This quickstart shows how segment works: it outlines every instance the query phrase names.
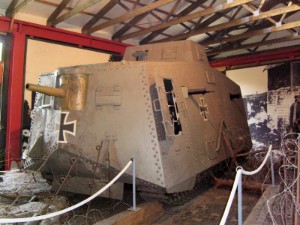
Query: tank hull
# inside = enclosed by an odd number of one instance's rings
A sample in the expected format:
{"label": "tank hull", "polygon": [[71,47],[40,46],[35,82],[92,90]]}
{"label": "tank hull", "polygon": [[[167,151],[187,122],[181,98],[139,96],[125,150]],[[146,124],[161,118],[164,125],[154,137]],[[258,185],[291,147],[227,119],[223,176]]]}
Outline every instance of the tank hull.
{"label": "tank hull", "polygon": [[[66,75],[87,74],[88,80],[85,106],[79,110],[65,110],[55,107],[55,97],[51,97],[49,107],[45,107],[39,98],[43,98],[42,94],[37,96],[35,115],[32,128],[32,135],[29,146],[29,155],[32,159],[51,154],[54,150],[58,152],[51,157],[43,172],[54,174],[64,174],[68,172],[70,167],[68,161],[79,156],[82,160],[76,166],[76,170],[72,170],[71,174],[80,177],[96,177],[101,180],[109,180],[114,172],[121,170],[131,158],[135,158],[137,165],[136,176],[140,185],[151,185],[163,189],[169,194],[193,189],[196,179],[196,175],[221,162],[228,158],[229,152],[224,140],[224,136],[227,131],[237,128],[244,130],[233,137],[243,142],[238,151],[251,149],[251,141],[244,108],[242,98],[237,96],[241,93],[240,87],[223,74],[209,67],[207,60],[177,60],[161,61],[128,61],[61,68],[54,73],[41,76],[40,85],[57,87],[57,80]],[[122,182],[131,182],[126,175]],[[200,89],[204,92],[189,92]],[[44,151],[33,150],[38,148]],[[95,164],[97,169],[95,173]]]}

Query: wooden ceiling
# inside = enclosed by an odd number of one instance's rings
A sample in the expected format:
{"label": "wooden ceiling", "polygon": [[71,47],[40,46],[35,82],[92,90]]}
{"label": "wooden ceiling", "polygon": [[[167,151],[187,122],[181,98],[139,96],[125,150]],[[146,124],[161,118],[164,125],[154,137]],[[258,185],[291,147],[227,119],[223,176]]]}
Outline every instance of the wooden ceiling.
{"label": "wooden ceiling", "polygon": [[80,27],[82,33],[93,35],[104,31],[110,34],[111,39],[123,42],[134,42],[140,44],[144,44],[189,39],[197,42],[206,47],[207,53],[211,60],[226,58],[226,57],[272,51],[279,48],[300,46],[299,28],[300,24],[300,0],[287,1],[281,0],[159,0],[155,1],[143,0],[7,0],[9,3],[5,7],[7,17],[15,17],[22,12],[45,17],[48,26],[59,27],[64,23],[72,24]]}

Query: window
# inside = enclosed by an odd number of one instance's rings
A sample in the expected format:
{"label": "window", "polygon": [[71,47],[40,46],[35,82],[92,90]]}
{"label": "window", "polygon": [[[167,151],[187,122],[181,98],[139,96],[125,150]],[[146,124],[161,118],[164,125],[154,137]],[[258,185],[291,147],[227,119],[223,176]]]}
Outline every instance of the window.
{"label": "window", "polygon": [[163,79],[168,104],[169,112],[172,123],[174,127],[174,134],[176,135],[180,135],[182,130],[182,126],[181,125],[179,116],[178,107],[176,101],[175,92],[174,94],[172,80],[168,79]]}
{"label": "window", "polygon": [[132,55],[135,57],[136,61],[146,61],[147,59],[148,54],[148,50],[144,50],[146,51],[137,51]]}

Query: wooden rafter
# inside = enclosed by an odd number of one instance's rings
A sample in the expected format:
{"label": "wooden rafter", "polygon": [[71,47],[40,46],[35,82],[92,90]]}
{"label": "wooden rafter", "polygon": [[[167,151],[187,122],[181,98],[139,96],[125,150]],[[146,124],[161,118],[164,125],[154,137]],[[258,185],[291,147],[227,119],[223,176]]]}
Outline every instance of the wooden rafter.
{"label": "wooden rafter", "polygon": [[131,12],[118,17],[106,22],[91,28],[88,31],[88,33],[93,33],[97,31],[113,25],[118,23],[122,21],[125,21],[134,17],[150,11],[161,6],[168,4],[174,1],[175,0],[159,0],[155,2],[138,9],[135,10]]}
{"label": "wooden rafter", "polygon": [[34,0],[25,0],[19,4],[11,10],[10,16],[13,17],[15,17],[13,16],[28,4],[31,2],[36,1]]}
{"label": "wooden rafter", "polygon": [[[279,22],[282,23],[285,18],[287,14],[288,13],[284,13],[281,18]],[[292,2],[291,0],[288,5],[289,7],[292,3]]]}
{"label": "wooden rafter", "polygon": [[[244,7],[249,11],[252,13],[255,13],[253,12],[260,10],[254,6],[250,5],[252,6],[248,6],[247,4],[244,4],[243,7]],[[276,25],[277,23],[277,21],[271,18],[265,18],[268,20],[273,24]],[[291,33],[293,33],[293,31],[289,30],[287,30]]]}
{"label": "wooden rafter", "polygon": [[[52,2],[50,2],[46,0],[36,0],[36,2],[42,3],[50,6],[57,7],[60,5]],[[80,14],[87,15],[93,17],[96,15],[94,14],[89,12],[82,10],[84,11],[79,12]],[[74,9],[75,8],[69,7],[67,7],[64,9],[70,11]],[[103,19],[108,20],[112,19],[105,16],[103,16]],[[139,29],[141,29],[143,28],[137,25],[133,26]],[[121,22],[120,24],[125,24],[125,22]]]}
{"label": "wooden rafter", "polygon": [[[34,0],[37,2],[50,6],[54,7],[58,7],[59,5],[59,4],[46,0]],[[80,11],[82,12],[78,12],[81,14],[90,16],[94,16],[94,14],[86,11]],[[73,10],[73,8],[68,6],[64,9],[69,11]]]}
{"label": "wooden rafter", "polygon": [[50,26],[51,22],[58,17],[60,13],[64,10],[71,0],[63,0],[57,7],[50,16],[47,21],[47,25]]}
{"label": "wooden rafter", "polygon": [[261,0],[261,2],[259,6],[258,7],[259,12],[263,6],[265,2],[265,0]]}
{"label": "wooden rafter", "polygon": [[230,36],[232,37],[223,38],[220,40],[208,41],[202,42],[202,45],[206,46],[207,45],[211,45],[221,43],[225,43],[234,41],[255,36],[257,36],[270,33],[275,32],[286,30],[300,26],[300,21],[295,21],[297,22],[292,22],[284,24],[278,27],[274,26],[264,29],[257,30],[249,32],[246,32],[242,34],[238,35]]}
{"label": "wooden rafter", "polygon": [[[234,28],[228,28],[225,30],[217,31],[212,35],[209,34],[211,33],[206,33],[210,36],[204,40],[202,41],[206,41],[219,39],[224,36],[229,34],[230,32],[234,30]],[[266,12],[278,5],[286,2],[286,0],[270,0],[264,4],[262,8],[262,11]],[[270,25],[263,21],[263,24],[265,24],[265,25],[259,24],[261,25],[256,25],[258,21],[254,21],[248,29],[247,31],[251,31],[255,30],[269,27]],[[238,41],[242,41],[244,40],[240,40]]]}
{"label": "wooden rafter", "polygon": [[12,1],[6,11],[6,17],[12,17],[12,13],[19,1],[20,0],[12,0]]}
{"label": "wooden rafter", "polygon": [[177,35],[170,38],[166,39],[159,40],[159,42],[163,42],[170,41],[185,39],[189,37],[201,34],[212,32],[218,30],[222,30],[228,28],[242,25],[251,22],[255,21],[260,20],[274,16],[283,14],[289,12],[297,11],[300,10],[300,6],[296,5],[291,5],[291,6],[279,8],[262,13],[260,15],[256,16],[248,16],[238,19],[232,20],[228,22],[213,26],[201,29],[197,31],[193,31],[188,33]]}
{"label": "wooden rafter", "polygon": [[130,29],[134,26],[132,25],[135,24],[142,20],[144,18],[150,13],[148,12],[143,14],[142,14],[135,17],[126,24],[115,33],[112,37],[113,40],[116,39],[124,34]]}
{"label": "wooden rafter", "polygon": [[82,29],[82,33],[88,33],[88,31],[91,27],[97,23],[99,19],[100,19],[109,11],[116,5],[118,0],[110,0],[99,12],[95,15],[94,16],[88,23],[84,25]]}
{"label": "wooden rafter", "polygon": [[[215,22],[217,19],[222,18],[225,14],[226,13],[230,12],[231,10],[232,9],[228,9],[223,12],[225,13],[216,12],[218,13],[213,14],[208,18],[202,22],[203,23],[196,25],[198,26],[195,26],[193,30],[196,31],[202,28],[208,27],[211,23]],[[203,18],[202,16],[201,18]]]}
{"label": "wooden rafter", "polygon": [[234,1],[231,3],[224,3],[220,5],[207,8],[207,9],[197,12],[181,17],[180,18],[171,20],[165,23],[154,26],[151,27],[140,31],[134,32],[119,38],[122,41],[131,38],[149,33],[158,30],[165,28],[184,22],[214,13],[224,10],[232,8],[252,1],[254,0],[237,0],[239,1]]}
{"label": "wooden rafter", "polygon": [[[271,34],[272,33],[267,33],[269,34],[266,34],[260,42],[263,42],[267,40],[267,39]],[[255,46],[253,50],[253,52],[256,52],[259,47],[260,46]]]}
{"label": "wooden rafter", "polygon": [[[131,3],[137,6],[143,7],[147,5],[148,4],[144,4],[138,1],[132,0],[123,0],[129,3]],[[169,12],[166,11],[158,8],[152,10],[155,11],[165,15],[169,15]],[[173,14],[172,16],[174,16]]]}
{"label": "wooden rafter", "polygon": [[245,44],[237,47],[224,48],[219,50],[218,49],[210,50],[212,51],[207,51],[207,55],[210,56],[226,52],[234,51],[239,50],[246,49],[250,48],[263,46],[276,44],[280,43],[287,42],[295,40],[300,40],[300,36],[298,35],[296,36],[292,35],[290,36],[284,37],[270,40],[266,40],[262,42],[257,42],[249,44]]}
{"label": "wooden rafter", "polygon": [[[179,18],[188,15],[188,14],[196,9],[202,5],[206,0],[198,0],[194,2],[177,14],[178,15],[172,16],[175,18]],[[145,38],[140,41],[140,44],[144,44],[149,42],[164,31],[165,30],[168,28],[164,28],[153,32],[145,37]],[[184,23],[179,23],[182,24]]]}
{"label": "wooden rafter", "polygon": [[101,1],[102,0],[90,0],[85,4],[83,4],[78,6],[74,8],[70,11],[57,18],[49,23],[49,25],[54,26],[61,22],[62,22],[67,19],[86,9],[95,4]]}
{"label": "wooden rafter", "polygon": [[114,34],[112,37],[113,40],[116,39],[124,34],[131,28],[132,28],[132,25],[137,23],[145,17],[150,13],[151,14],[155,17],[162,22],[168,20],[173,14],[176,8],[180,2],[182,0],[177,0],[177,1],[174,5],[170,11],[166,16],[167,16],[165,20],[161,19],[163,18],[158,18],[157,15],[156,16],[152,10],[152,12],[148,12],[135,17],[129,22]]}
{"label": "wooden rafter", "polygon": [[130,12],[130,8],[128,7],[120,1],[118,1],[118,5],[120,5],[125,11]]}
{"label": "wooden rafter", "polygon": [[[198,22],[193,28],[193,30],[196,30],[200,28],[200,27],[204,27],[207,26],[213,22],[215,22],[217,18],[213,18],[216,17],[220,18],[229,11],[229,9],[227,10],[225,10],[224,14],[220,14],[220,12],[215,13],[210,16],[208,16],[209,18],[204,17],[204,16],[199,18]],[[216,0],[214,0],[210,3],[209,7],[211,7],[215,4]]]}
{"label": "wooden rafter", "polygon": [[182,0],[177,0],[173,6],[170,10],[169,13],[165,19],[165,21],[169,20],[172,15],[175,11],[181,1]]}

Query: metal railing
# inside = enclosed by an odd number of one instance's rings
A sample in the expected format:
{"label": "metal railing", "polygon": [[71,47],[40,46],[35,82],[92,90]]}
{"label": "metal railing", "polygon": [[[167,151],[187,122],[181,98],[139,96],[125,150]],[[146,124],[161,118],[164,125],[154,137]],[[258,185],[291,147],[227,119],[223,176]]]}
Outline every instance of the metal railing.
{"label": "metal railing", "polygon": [[219,224],[220,225],[225,225],[232,203],[234,199],[237,188],[238,188],[238,225],[242,225],[242,175],[246,175],[248,176],[253,175],[259,172],[265,165],[268,158],[270,158],[271,168],[272,185],[274,186],[275,183],[274,178],[274,173],[272,155],[271,153],[272,149],[272,145],[270,145],[267,153],[263,161],[259,167],[255,170],[250,172],[245,170],[241,167],[240,166],[236,168],[237,171],[233,185],[228,201],[221,220]]}
{"label": "metal railing", "polygon": [[20,218],[0,218],[0,224],[14,223],[18,223],[31,222],[43,220],[58,216],[73,210],[89,202],[95,198],[106,190],[121,177],[130,166],[132,163],[133,167],[132,175],[133,191],[133,207],[129,209],[135,211],[137,210],[136,205],[136,163],[134,158],[132,158],[118,174],[107,184],[101,189],[97,192],[88,198],[72,206],[62,210],[44,215],[30,217]]}

